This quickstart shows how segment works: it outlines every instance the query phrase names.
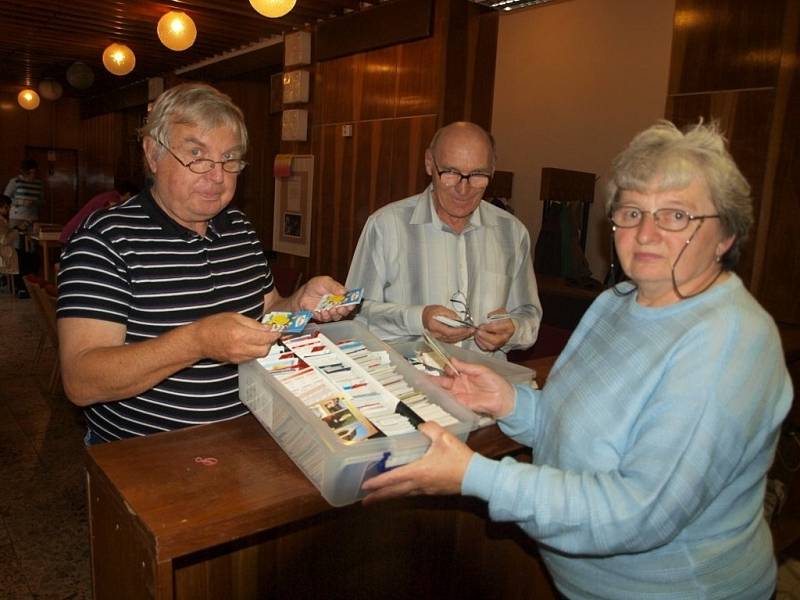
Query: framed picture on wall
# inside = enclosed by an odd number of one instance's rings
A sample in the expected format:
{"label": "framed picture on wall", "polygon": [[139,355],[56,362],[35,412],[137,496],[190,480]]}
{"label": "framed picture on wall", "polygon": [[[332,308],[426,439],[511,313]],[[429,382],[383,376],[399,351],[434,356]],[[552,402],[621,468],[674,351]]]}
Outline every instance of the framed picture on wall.
{"label": "framed picture on wall", "polygon": [[310,255],[310,242],[312,211],[312,198],[314,171],[314,155],[277,155],[274,169],[275,177],[275,194],[273,226],[273,251],[307,257]]}
{"label": "framed picture on wall", "polygon": [[300,238],[302,237],[302,214],[290,212],[286,211],[283,216],[283,235],[287,237]]}

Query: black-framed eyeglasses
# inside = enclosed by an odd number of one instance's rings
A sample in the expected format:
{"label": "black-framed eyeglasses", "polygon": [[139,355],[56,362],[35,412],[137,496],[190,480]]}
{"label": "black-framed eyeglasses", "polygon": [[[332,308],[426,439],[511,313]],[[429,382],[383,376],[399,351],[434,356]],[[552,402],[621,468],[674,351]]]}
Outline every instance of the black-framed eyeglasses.
{"label": "black-framed eyeglasses", "polygon": [[467,174],[463,174],[459,171],[454,169],[439,169],[436,159],[432,157],[433,164],[440,180],[445,187],[454,187],[459,184],[462,180],[466,179],[470,187],[479,189],[487,187],[491,178],[490,174],[479,172],[475,172]]}
{"label": "black-framed eyeglasses", "polygon": [[216,161],[204,158],[194,160],[187,163],[183,162],[169,147],[160,140],[156,140],[162,147],[168,151],[173,158],[180,164],[196,174],[205,174],[211,172],[214,168],[216,164],[220,164],[223,170],[229,173],[238,174],[242,172],[248,163],[241,159],[230,159],[222,161]]}
{"label": "black-framed eyeglasses", "polygon": [[635,206],[623,205],[614,207],[611,212],[610,220],[613,225],[619,228],[634,228],[639,226],[647,213],[651,214],[657,227],[670,232],[679,232],[685,230],[692,221],[710,218],[719,218],[720,214],[708,215],[692,215],[685,211],[680,209],[663,208],[653,211],[647,211]]}
{"label": "black-framed eyeglasses", "polygon": [[466,326],[473,327],[475,326],[468,304],[467,298],[463,292],[457,291],[451,296],[450,301],[451,304],[459,315],[461,320]]}

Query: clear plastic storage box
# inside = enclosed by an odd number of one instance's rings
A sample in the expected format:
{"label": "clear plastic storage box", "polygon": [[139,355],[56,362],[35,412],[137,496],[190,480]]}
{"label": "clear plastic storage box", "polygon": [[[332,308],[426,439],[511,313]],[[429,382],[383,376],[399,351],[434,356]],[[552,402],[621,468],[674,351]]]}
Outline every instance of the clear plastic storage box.
{"label": "clear plastic storage box", "polygon": [[[319,490],[324,498],[333,506],[343,506],[354,502],[365,496],[360,487],[366,479],[389,468],[410,462],[422,456],[429,446],[429,439],[419,432],[396,436],[368,439],[352,445],[345,445],[326,424],[255,360],[239,365],[240,398],[275,440]],[[428,380],[426,376],[412,366],[396,351],[373,335],[362,325],[353,321],[340,322],[309,326],[304,333],[318,330],[334,342],[352,339],[361,341],[368,350],[386,350],[396,369],[410,385],[426,395],[457,419],[459,423],[446,427],[464,442],[470,431],[477,426],[478,417]]]}

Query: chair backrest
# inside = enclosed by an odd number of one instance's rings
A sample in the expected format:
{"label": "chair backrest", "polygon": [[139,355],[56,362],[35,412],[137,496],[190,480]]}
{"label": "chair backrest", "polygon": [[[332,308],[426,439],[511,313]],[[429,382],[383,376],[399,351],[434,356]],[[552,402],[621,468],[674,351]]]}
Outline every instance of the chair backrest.
{"label": "chair backrest", "polygon": [[594,198],[595,183],[598,177],[593,173],[583,172],[557,168],[543,167],[541,173],[540,199],[543,203],[543,221],[554,204],[563,204],[577,206],[577,223],[575,223],[581,250],[585,252],[589,211]]}
{"label": "chair backrest", "polygon": [[287,297],[293,294],[300,286],[302,282],[303,274],[299,269],[292,267],[270,264],[270,267],[278,293],[283,297]]}
{"label": "chair backrest", "polygon": [[37,307],[37,311],[40,316],[43,329],[52,343],[53,347],[58,347],[58,342],[56,318],[57,291],[53,285],[41,282],[37,276],[27,275],[22,278],[28,292]]}

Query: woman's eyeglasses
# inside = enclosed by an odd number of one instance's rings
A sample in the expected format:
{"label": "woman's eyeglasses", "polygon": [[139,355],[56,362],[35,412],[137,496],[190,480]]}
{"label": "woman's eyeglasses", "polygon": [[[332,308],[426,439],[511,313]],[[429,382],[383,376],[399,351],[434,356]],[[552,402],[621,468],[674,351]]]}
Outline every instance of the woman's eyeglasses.
{"label": "woman's eyeglasses", "polygon": [[692,215],[681,209],[664,208],[653,211],[647,211],[634,206],[623,205],[614,207],[611,212],[610,220],[613,225],[619,228],[634,228],[640,226],[645,214],[651,214],[657,227],[666,231],[677,232],[685,230],[691,221],[709,218],[719,218],[721,215]]}

